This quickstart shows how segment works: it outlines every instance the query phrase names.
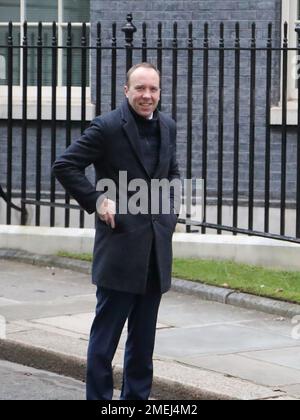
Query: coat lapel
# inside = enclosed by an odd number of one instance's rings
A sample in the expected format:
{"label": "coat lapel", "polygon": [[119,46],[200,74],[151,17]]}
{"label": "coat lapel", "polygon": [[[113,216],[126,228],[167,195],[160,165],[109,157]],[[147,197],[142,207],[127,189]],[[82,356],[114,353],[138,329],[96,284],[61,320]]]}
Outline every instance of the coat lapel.
{"label": "coat lapel", "polygon": [[122,111],[122,116],[124,123],[123,128],[126,134],[128,140],[138,160],[147,174],[149,177],[149,175],[144,165],[143,160],[141,147],[138,130],[133,116],[131,114],[130,109],[129,111],[127,100],[125,100],[123,104],[121,109]]}
{"label": "coat lapel", "polygon": [[161,137],[160,148],[158,164],[157,165],[153,178],[159,178],[159,175],[163,169],[164,169],[167,164],[167,163],[169,156],[168,152],[169,150],[170,135],[168,126],[164,120],[162,115],[160,112],[159,115],[160,133]]}
{"label": "coat lapel", "polygon": [[[136,124],[132,115],[128,107],[127,99],[125,100],[121,108],[122,116],[124,123],[123,128],[126,134],[126,136],[138,160],[150,179],[150,176],[146,169],[144,165],[141,147],[138,130]],[[160,147],[158,163],[154,174],[153,178],[159,178],[159,174],[164,171],[163,170],[168,163],[169,155],[169,151],[170,135],[169,128],[162,115],[159,111],[160,136],[161,135]]]}

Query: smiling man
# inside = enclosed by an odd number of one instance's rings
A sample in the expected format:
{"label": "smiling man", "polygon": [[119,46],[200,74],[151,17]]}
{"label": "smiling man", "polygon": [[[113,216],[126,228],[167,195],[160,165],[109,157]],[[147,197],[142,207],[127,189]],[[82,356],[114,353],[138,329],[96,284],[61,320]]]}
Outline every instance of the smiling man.
{"label": "smiling man", "polygon": [[[125,351],[123,385],[121,395],[121,400],[148,400],[151,390],[153,374],[153,355],[158,311],[162,294],[169,291],[171,284],[172,250],[172,238],[177,220],[173,193],[168,196],[171,211],[167,214],[159,210],[155,214],[151,213],[151,193],[149,199],[149,212],[133,214],[128,210],[126,214],[119,212],[122,191],[118,174],[126,172],[127,184],[136,180],[144,180],[151,192],[151,184],[153,180],[175,180],[180,178],[176,156],[176,126],[173,120],[157,110],[160,97],[160,75],[156,67],[148,63],[140,63],[128,71],[125,92],[126,98],[121,106],[114,111],[95,119],[84,133],[81,138],[74,142],[54,164],[53,170],[59,181],[88,213],[98,212],[94,251],[92,279],[97,288],[97,300],[96,315],[92,326],[88,354],[87,381],[87,400],[111,400],[113,393],[112,361],[125,323],[128,318],[128,334]],[[115,184],[116,198],[110,197],[108,191],[98,191],[85,176],[84,169],[92,163],[95,167],[97,183],[105,178]],[[156,198],[159,205],[163,200],[163,191]],[[126,189],[127,201],[134,193]]]}
{"label": "smiling man", "polygon": [[149,68],[146,64],[143,65],[138,65],[129,70],[127,77],[127,83],[125,87],[125,94],[128,99],[130,105],[137,114],[147,119],[153,119],[153,114],[157,108],[160,98],[160,76],[158,70],[149,64]]}

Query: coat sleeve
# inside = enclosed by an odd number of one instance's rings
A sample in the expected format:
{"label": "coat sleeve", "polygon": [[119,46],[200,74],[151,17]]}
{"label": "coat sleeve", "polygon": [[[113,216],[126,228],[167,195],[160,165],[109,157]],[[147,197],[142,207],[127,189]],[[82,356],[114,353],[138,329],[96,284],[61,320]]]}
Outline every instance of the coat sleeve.
{"label": "coat sleeve", "polygon": [[85,175],[85,170],[88,166],[96,162],[99,166],[104,159],[105,152],[104,141],[104,134],[103,123],[99,117],[93,121],[80,138],[69,146],[59,159],[57,159],[52,168],[52,172],[68,193],[78,202],[80,206],[90,214],[95,213],[97,199],[101,196],[101,192],[97,191]]}

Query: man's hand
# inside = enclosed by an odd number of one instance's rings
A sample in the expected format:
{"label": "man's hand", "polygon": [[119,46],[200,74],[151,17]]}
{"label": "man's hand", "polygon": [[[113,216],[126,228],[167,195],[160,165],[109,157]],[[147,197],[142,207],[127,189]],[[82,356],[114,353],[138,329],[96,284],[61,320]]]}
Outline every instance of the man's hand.
{"label": "man's hand", "polygon": [[115,222],[116,206],[115,202],[107,198],[105,198],[103,202],[101,204],[99,209],[97,205],[97,211],[99,215],[100,219],[108,225],[110,225],[113,230],[115,227]]}

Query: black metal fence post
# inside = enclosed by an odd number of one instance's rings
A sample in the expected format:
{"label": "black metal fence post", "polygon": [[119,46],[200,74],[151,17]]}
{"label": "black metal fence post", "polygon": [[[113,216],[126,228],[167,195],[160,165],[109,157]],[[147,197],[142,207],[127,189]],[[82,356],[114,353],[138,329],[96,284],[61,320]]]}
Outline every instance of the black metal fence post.
{"label": "black metal fence post", "polygon": [[[207,183],[208,161],[208,93],[209,71],[209,40],[208,36],[209,26],[207,21],[204,26],[204,32],[203,55],[203,100],[202,123],[202,175],[204,192],[203,195],[203,222],[206,223],[207,197]],[[202,234],[206,234],[206,230],[205,226],[202,226]]]}
{"label": "black metal fence post", "polygon": [[[163,49],[162,32],[162,24],[160,21],[158,24],[158,29],[157,48],[157,67],[160,73],[160,77],[162,82],[163,74],[163,63],[162,65],[163,60],[162,56],[163,52],[162,47]],[[162,108],[162,96],[161,94],[160,101],[158,107],[159,110],[163,109]]]}
{"label": "black metal fence post", "polygon": [[233,228],[238,228],[238,209],[239,187],[239,163],[240,141],[240,79],[240,59],[241,61],[240,52],[240,26],[237,22],[235,30],[236,34],[235,45],[235,62],[234,85],[234,147],[233,170]]}
{"label": "black metal fence post", "polygon": [[113,111],[116,107],[116,97],[117,91],[116,93],[117,79],[117,27],[116,23],[113,23],[112,28],[112,55],[111,76],[111,108]]}
{"label": "black metal fence post", "polygon": [[[42,36],[43,30],[41,21],[38,26],[37,56],[37,116],[36,139],[36,201],[40,203],[41,197],[41,178],[42,166],[41,162],[42,156],[42,89],[43,57],[43,45]],[[36,226],[40,225],[41,212],[41,208],[38,204],[36,207]]]}
{"label": "black metal fence post", "polygon": [[133,59],[133,43],[134,33],[138,32],[137,31],[137,28],[135,26],[132,22],[133,21],[133,17],[131,13],[127,15],[127,23],[122,29],[122,30],[125,34],[125,38],[126,58],[126,71],[128,72],[131,67],[132,67]]}
{"label": "black metal fence post", "polygon": [[285,21],[284,28],[283,50],[282,65],[283,76],[282,91],[282,134],[281,157],[281,203],[280,205],[281,209],[280,222],[280,234],[285,235],[286,214],[286,190],[287,168],[287,88],[288,66],[288,25]]}
{"label": "black metal fence post", "polygon": [[178,83],[178,38],[177,40],[178,32],[178,25],[176,21],[173,26],[173,33],[172,54],[172,117],[176,122],[177,120],[177,103]]}
{"label": "black metal fence post", "polygon": [[81,48],[82,46],[81,53],[81,133],[83,133],[87,126],[86,117],[86,100],[87,78],[87,28],[86,23],[83,23],[82,27]]}
{"label": "black metal fence post", "polygon": [[[72,27],[71,23],[68,23],[67,30],[67,34],[66,53],[67,57],[66,82],[66,148],[70,146],[71,142],[71,121],[72,117],[71,113],[72,91],[72,61],[73,63],[72,55],[73,57],[72,50]],[[70,226],[70,209],[66,206],[65,213],[65,226],[66,228]],[[65,202],[68,207],[70,204],[70,196],[66,191],[65,198]]]}
{"label": "black metal fence post", "polygon": [[[193,56],[193,24],[190,22],[188,30],[188,61],[187,84],[187,126],[187,159],[186,176],[188,180],[192,179],[192,165],[193,137]],[[191,216],[190,212],[192,203],[187,201],[187,219],[188,223],[186,226],[186,231],[187,233],[191,232],[191,228],[190,221]],[[192,191],[187,191],[187,200],[191,200],[192,196]]]}
{"label": "black metal fence post", "polygon": [[144,22],[142,26],[143,35],[142,42],[142,60],[143,62],[147,62],[147,24]]}
{"label": "black metal fence post", "polygon": [[[222,212],[223,202],[223,159],[224,137],[224,72],[225,49],[224,30],[224,23],[220,23],[220,28],[219,55],[219,93],[218,102],[219,100],[218,109],[218,182],[217,193],[218,197],[217,210],[217,224],[220,225],[222,224],[223,216]],[[218,234],[222,233],[222,229],[218,229]]]}
{"label": "black metal fence post", "polygon": [[21,188],[21,207],[22,211],[21,216],[21,225],[26,225],[26,216],[25,218],[26,210],[26,203],[25,203],[27,195],[27,124],[27,108],[28,86],[28,53],[27,22],[25,22],[24,25],[23,50],[23,58],[22,62],[23,66],[22,77],[22,102],[23,100],[22,109],[22,165]]}
{"label": "black metal fence post", "polygon": [[250,51],[250,58],[251,62],[250,67],[250,108],[249,147],[249,186],[248,215],[248,227],[249,231],[253,230],[254,216],[254,189],[255,167],[255,135],[256,113],[256,25],[254,22],[252,25],[252,35]]}
{"label": "black metal fence post", "polygon": [[[81,135],[85,131],[87,125],[86,120],[86,95],[87,73],[87,28],[86,23],[82,23],[81,52]],[[84,228],[85,213],[82,209],[80,212],[80,228]]]}
{"label": "black metal fence post", "polygon": [[271,115],[270,117],[271,109],[271,95],[272,73],[272,22],[268,26],[267,58],[266,71],[266,133],[265,156],[265,202],[264,229],[265,233],[269,233],[270,223],[270,186],[271,152],[271,132],[270,125]]}
{"label": "black metal fence post", "polygon": [[[58,52],[57,31],[57,27],[56,22],[53,22],[52,29],[52,71],[51,92],[52,96],[51,111],[51,167],[56,159],[56,144],[57,110],[57,82],[58,60],[57,54]],[[50,201],[51,205],[50,210],[50,227],[55,227],[55,206],[54,206],[56,199],[56,181],[54,175],[51,175],[50,196]]]}
{"label": "black metal fence post", "polygon": [[8,44],[8,78],[7,76],[8,84],[8,105],[7,110],[8,110],[7,133],[7,190],[7,198],[8,202],[7,204],[6,221],[9,226],[11,223],[11,206],[8,204],[11,203],[12,197],[12,163],[13,153],[12,155],[13,147],[12,143],[13,139],[13,29],[12,22],[9,23]]}
{"label": "black metal fence post", "polygon": [[102,27],[100,22],[98,22],[97,25],[97,30],[96,51],[96,114],[97,116],[101,114],[102,110],[101,102],[102,90],[102,76],[101,78],[102,72],[102,42],[101,31]]}

